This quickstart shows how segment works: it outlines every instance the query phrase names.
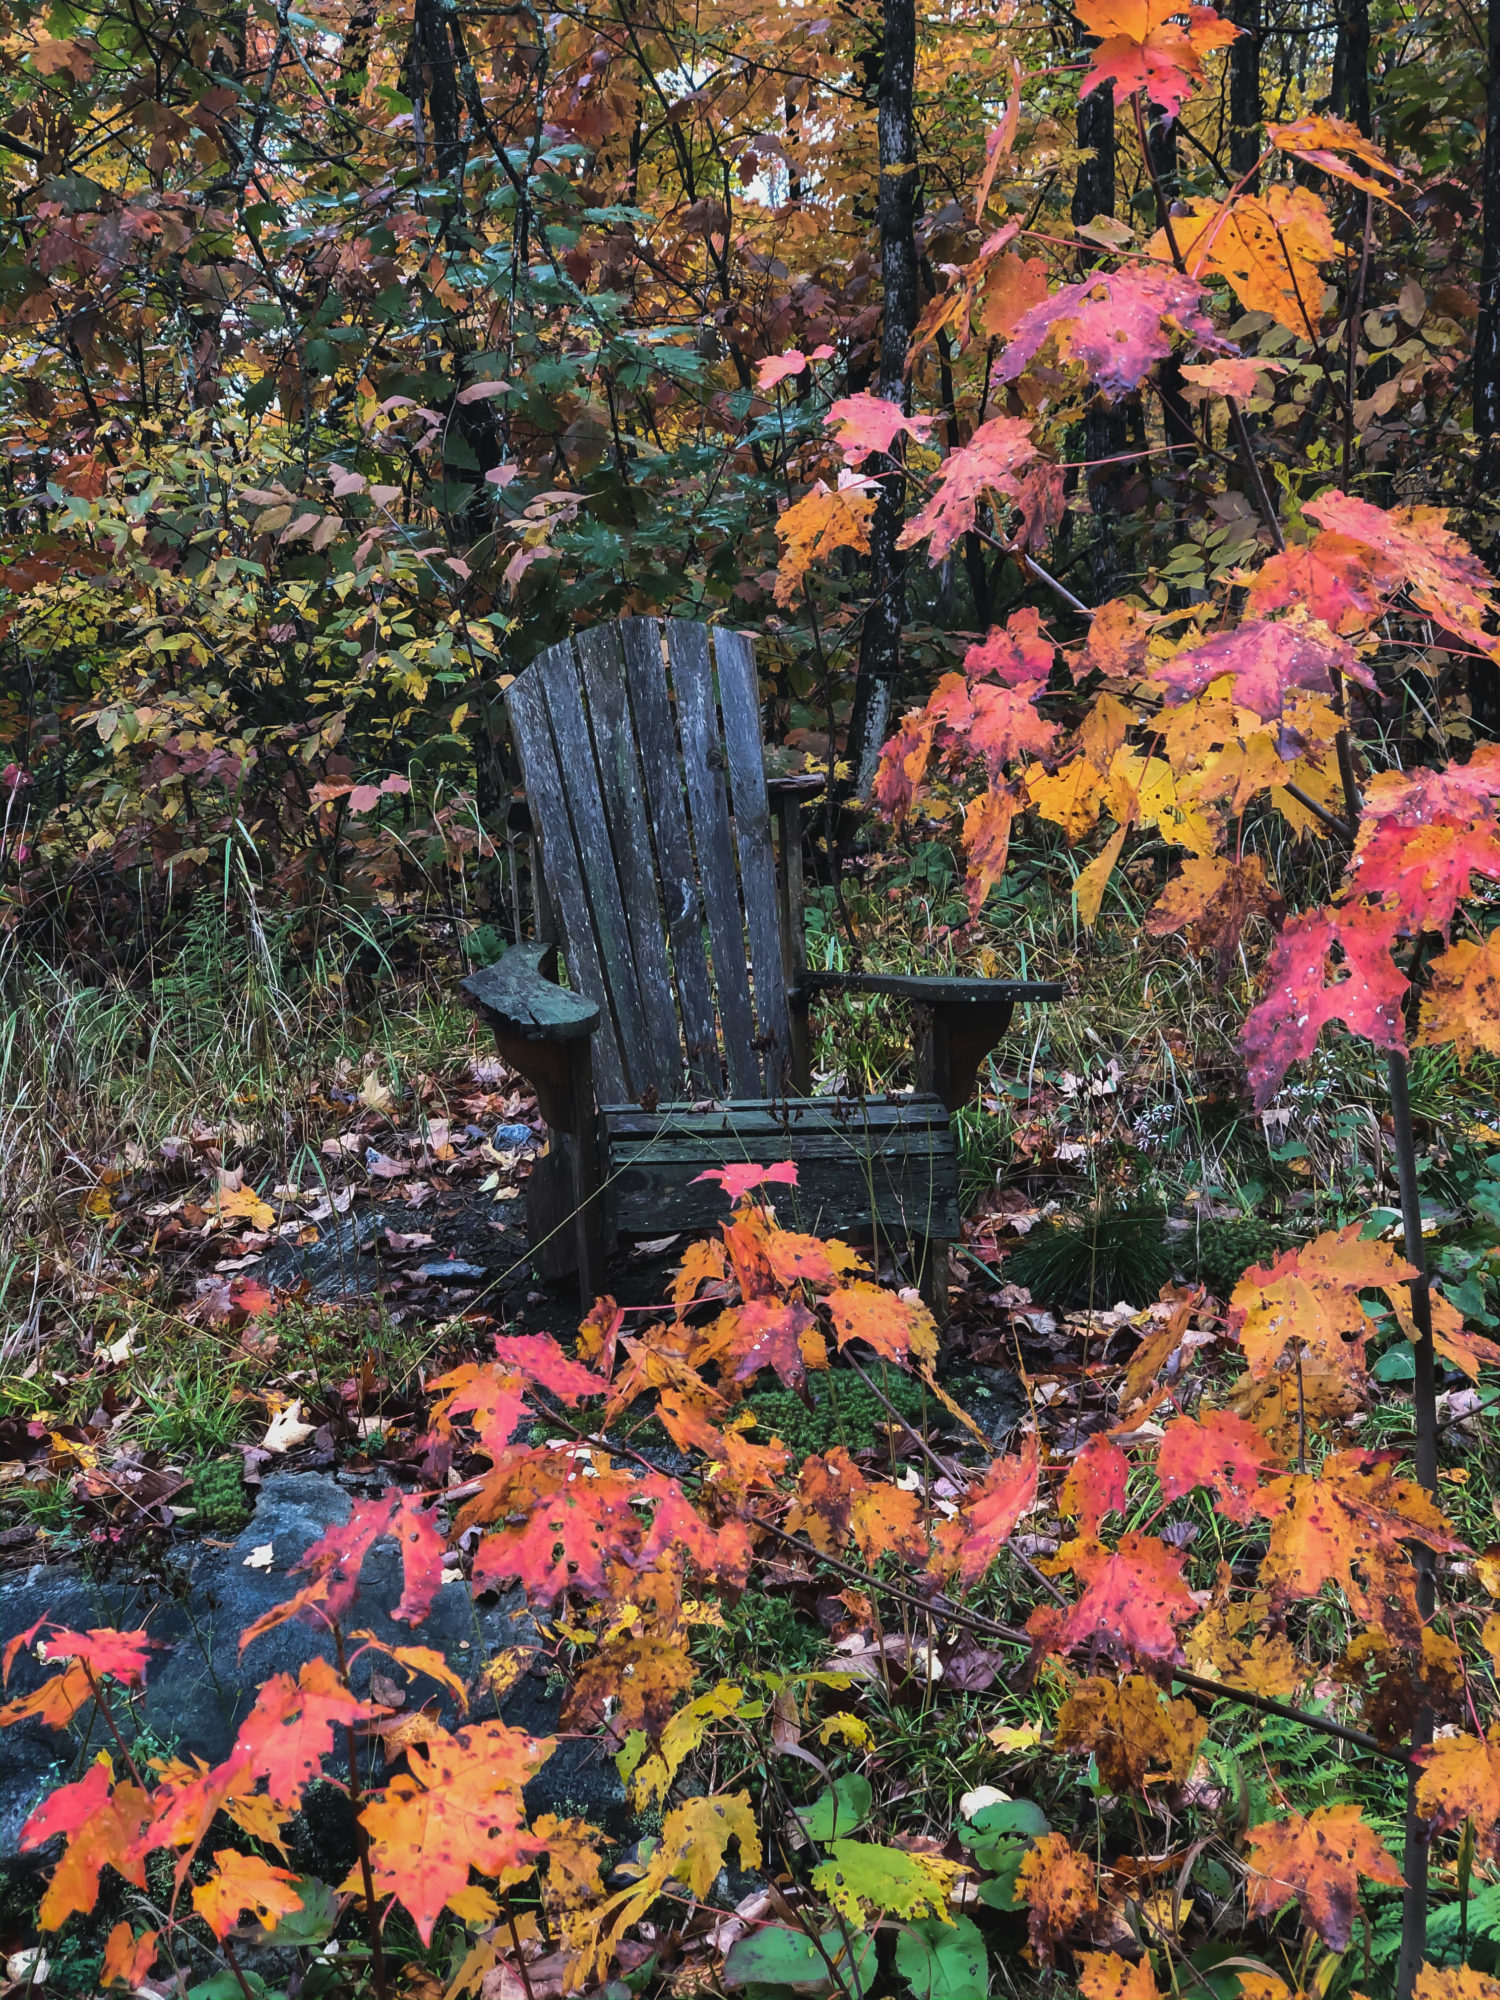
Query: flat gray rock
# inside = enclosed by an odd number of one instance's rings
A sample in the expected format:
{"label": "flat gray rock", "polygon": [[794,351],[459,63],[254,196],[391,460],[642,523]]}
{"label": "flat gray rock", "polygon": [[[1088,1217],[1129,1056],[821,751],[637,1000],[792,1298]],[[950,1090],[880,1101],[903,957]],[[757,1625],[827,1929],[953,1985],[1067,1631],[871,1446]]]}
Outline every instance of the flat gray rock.
{"label": "flat gray rock", "polygon": [[[73,1629],[145,1627],[163,1649],[152,1656],[144,1693],[129,1699],[116,1689],[112,1706],[122,1732],[154,1754],[196,1755],[214,1763],[224,1757],[263,1683],[278,1671],[294,1674],[307,1659],[333,1656],[326,1634],[296,1618],[287,1621],[240,1650],[240,1633],[298,1587],[288,1572],[309,1546],[352,1511],[351,1495],[328,1474],[288,1472],[266,1477],[252,1519],[230,1545],[199,1542],[174,1573],[97,1583],[72,1566],[40,1566],[0,1586],[0,1646],[44,1616]],[[399,1553],[389,1540],[368,1555],[346,1630],[366,1629],[391,1645],[418,1643],[436,1648],[471,1690],[471,1720],[495,1713],[479,1670],[495,1651],[518,1645],[539,1650],[541,1638],[519,1592],[476,1606],[461,1579],[442,1586],[425,1621],[414,1629],[391,1618],[402,1592]],[[28,1721],[0,1735],[0,1863],[17,1856],[21,1825],[43,1796],[73,1776],[108,1739],[101,1717],[86,1709],[62,1735]],[[564,1740],[527,1792],[532,1812],[583,1813],[597,1823],[619,1824],[624,1810],[623,1786],[601,1744]],[[505,1721],[539,1736],[557,1730],[558,1700],[546,1693],[546,1659],[538,1650],[538,1663],[505,1698],[500,1711]],[[440,1685],[420,1675],[405,1684],[409,1709],[436,1699],[448,1727],[464,1720]],[[391,1662],[367,1653],[353,1668],[355,1691],[367,1694],[371,1668],[402,1684],[404,1675]],[[16,1662],[7,1695],[28,1692],[46,1673],[28,1650]],[[269,1548],[268,1566],[250,1566],[249,1558]]]}

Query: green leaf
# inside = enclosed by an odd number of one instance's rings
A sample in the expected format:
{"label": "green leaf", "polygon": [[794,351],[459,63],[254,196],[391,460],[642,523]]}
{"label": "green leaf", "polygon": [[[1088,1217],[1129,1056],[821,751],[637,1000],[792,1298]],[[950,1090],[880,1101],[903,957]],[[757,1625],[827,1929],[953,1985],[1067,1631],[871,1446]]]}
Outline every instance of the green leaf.
{"label": "green leaf", "polygon": [[960,1840],[965,1846],[977,1845],[980,1839],[1002,1835],[1023,1836],[1028,1839],[1037,1838],[1050,1831],[1050,1825],[1044,1813],[1032,1800],[1019,1799],[1000,1801],[981,1807],[968,1822],[957,1829]]}
{"label": "green leaf", "polygon": [[302,1899],[302,1907],[281,1917],[264,1941],[268,1945],[286,1948],[309,1948],[323,1943],[333,1934],[339,1919],[339,1899],[328,1885],[314,1877],[299,1877],[294,1887]]}
{"label": "green leaf", "polygon": [[935,1918],[923,1919],[902,1930],[895,1947],[895,1966],[917,2000],[982,2000],[989,1988],[984,1938],[970,1918],[960,1915],[951,1925]]}
{"label": "green leaf", "polygon": [[872,1792],[869,1782],[859,1774],[842,1775],[810,1805],[797,1808],[797,1816],[805,1832],[815,1841],[826,1842],[838,1835],[846,1836],[855,1832],[868,1816],[872,1806]]}
{"label": "green leaf", "polygon": [[1415,1368],[1414,1355],[1410,1344],[1403,1340],[1394,1345],[1378,1358],[1370,1371],[1374,1379],[1383,1383],[1410,1381],[1414,1379]]}
{"label": "green leaf", "polygon": [[723,1975],[725,1987],[772,1989],[815,1997],[834,1992],[827,1961],[831,1959],[847,1985],[862,1994],[875,1975],[877,1960],[875,1938],[860,1932],[853,1938],[854,1962],[848,1962],[843,1936],[835,1930],[822,1934],[823,1953],[806,1933],[788,1926],[769,1925],[736,1939],[726,1958]]}
{"label": "green leaf", "polygon": [[813,1870],[812,1883],[849,1922],[864,1923],[866,1907],[907,1919],[945,1913],[948,1891],[956,1872],[954,1865],[937,1858],[873,1844],[839,1839],[832,1842],[832,1858]]}

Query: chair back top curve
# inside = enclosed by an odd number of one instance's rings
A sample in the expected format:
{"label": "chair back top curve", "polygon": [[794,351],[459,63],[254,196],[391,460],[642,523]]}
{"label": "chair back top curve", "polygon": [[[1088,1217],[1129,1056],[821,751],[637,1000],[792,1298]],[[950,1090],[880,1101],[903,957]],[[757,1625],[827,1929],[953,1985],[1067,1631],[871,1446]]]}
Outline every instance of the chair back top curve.
{"label": "chair back top curve", "polygon": [[787,1091],[789,1018],[753,645],[745,634],[687,621],[635,617],[592,628],[546,650],[510,685],[506,699],[550,898],[560,927],[570,983],[601,1008],[593,1053],[599,1103],[638,1103],[654,1091],[657,1100],[780,1097]]}

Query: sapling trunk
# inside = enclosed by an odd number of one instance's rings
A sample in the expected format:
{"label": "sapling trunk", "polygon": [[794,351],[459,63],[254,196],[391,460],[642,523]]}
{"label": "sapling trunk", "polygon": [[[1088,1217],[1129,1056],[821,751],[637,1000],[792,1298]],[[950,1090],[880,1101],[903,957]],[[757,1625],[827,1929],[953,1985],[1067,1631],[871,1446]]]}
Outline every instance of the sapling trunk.
{"label": "sapling trunk", "polygon": [[[1413,1408],[1416,1471],[1419,1482],[1431,1494],[1437,1490],[1437,1434],[1436,1383],[1429,1280],[1426,1265],[1405,1052],[1397,1048],[1388,1055],[1388,1076],[1406,1258],[1416,1272],[1410,1284],[1412,1319],[1419,1335],[1414,1347]],[[1415,1786],[1420,1772],[1413,1762],[1408,1771],[1403,1868],[1406,1882],[1396,1986],[1397,2000],[1410,2000],[1425,1957],[1429,1831],[1416,1810]],[[1435,1555],[1421,1543],[1414,1545],[1419,1613],[1425,1624],[1435,1608]],[[1432,1740],[1432,1710],[1423,1703],[1413,1718],[1409,1749],[1413,1757]]]}

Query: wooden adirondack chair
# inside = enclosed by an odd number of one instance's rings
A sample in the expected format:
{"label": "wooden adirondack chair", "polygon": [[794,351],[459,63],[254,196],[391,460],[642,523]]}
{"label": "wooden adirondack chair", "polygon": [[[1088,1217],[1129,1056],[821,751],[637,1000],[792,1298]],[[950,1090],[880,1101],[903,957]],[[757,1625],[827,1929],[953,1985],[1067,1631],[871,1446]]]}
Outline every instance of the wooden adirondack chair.
{"label": "wooden adirondack chair", "polygon": [[[801,801],[821,779],[766,779],[753,648],[744,634],[691,622],[633,618],[587,630],[543,653],[508,689],[507,702],[541,863],[540,942],[518,946],[462,982],[492,1026],[501,1057],[531,1082],[553,1139],[529,1182],[532,1249],[547,1276],[576,1265],[585,1303],[597,1293],[611,1240],[710,1228],[726,1214],[722,1190],[694,1177],[722,1162],[796,1160],[800,1185],[777,1204],[807,1227],[838,1233],[870,1225],[911,1243],[924,1294],[943,1316],[948,1243],[959,1235],[957,1148],[950,1115],[968,1099],[979,1065],[1008,1025],[1016,1002],[1058,998],[1056,983],[809,971],[804,961]],[[807,1011],[816,992],[834,990],[893,995],[914,1004],[920,1025],[917,1093],[874,1099],[811,1096]],[[559,946],[570,985],[554,983]]]}

